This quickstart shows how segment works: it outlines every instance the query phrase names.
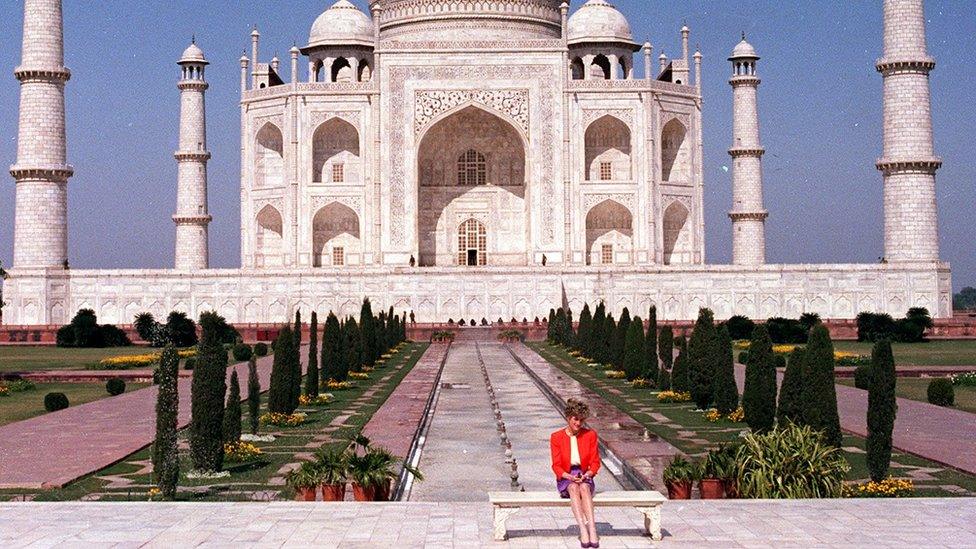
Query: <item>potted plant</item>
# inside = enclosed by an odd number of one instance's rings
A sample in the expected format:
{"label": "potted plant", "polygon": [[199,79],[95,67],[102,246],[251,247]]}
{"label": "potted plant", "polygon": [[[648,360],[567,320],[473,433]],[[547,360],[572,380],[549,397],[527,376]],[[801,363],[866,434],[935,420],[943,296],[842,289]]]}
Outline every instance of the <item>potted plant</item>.
{"label": "potted plant", "polygon": [[691,491],[696,475],[696,467],[680,455],[676,455],[668,466],[663,470],[663,479],[667,488],[669,499],[691,499]]}
{"label": "potted plant", "polygon": [[740,493],[738,487],[739,469],[738,465],[739,461],[738,456],[741,443],[721,444],[715,452],[717,461],[716,466],[717,471],[723,482],[726,498],[736,499],[740,497]]}
{"label": "potted plant", "polygon": [[297,492],[297,501],[315,501],[316,495],[316,489],[321,483],[321,475],[317,464],[313,462],[305,462],[299,467],[289,472],[286,476],[286,483]]}
{"label": "potted plant", "polygon": [[705,456],[700,463],[699,468],[699,488],[701,499],[724,499],[724,482],[723,477],[724,473],[723,469],[724,465],[723,456],[712,450]]}
{"label": "potted plant", "polygon": [[346,483],[349,467],[349,454],[344,450],[331,450],[331,451],[319,453],[317,461],[321,486],[323,501],[344,501]]}

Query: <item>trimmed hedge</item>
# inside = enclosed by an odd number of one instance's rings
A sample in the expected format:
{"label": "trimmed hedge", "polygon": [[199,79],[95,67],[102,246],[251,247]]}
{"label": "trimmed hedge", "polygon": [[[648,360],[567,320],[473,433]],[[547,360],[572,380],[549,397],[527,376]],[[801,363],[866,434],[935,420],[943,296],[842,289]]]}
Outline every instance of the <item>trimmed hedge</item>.
{"label": "trimmed hedge", "polygon": [[954,389],[951,380],[947,378],[936,378],[931,381],[928,387],[927,392],[928,402],[935,405],[946,407],[954,405]]}
{"label": "trimmed hedge", "polygon": [[243,362],[248,361],[251,357],[253,353],[252,349],[249,345],[242,343],[237,343],[232,350],[233,358],[238,362]]}
{"label": "trimmed hedge", "polygon": [[872,373],[872,369],[871,365],[861,365],[856,368],[854,372],[854,383],[856,388],[864,390],[869,390],[872,382],[871,377]]}
{"label": "trimmed hedge", "polygon": [[112,378],[107,381],[106,386],[106,391],[112,396],[116,396],[124,393],[126,389],[125,381],[119,378]]}
{"label": "trimmed hedge", "polygon": [[255,343],[253,350],[254,354],[258,357],[262,357],[267,356],[269,352],[269,348],[267,344],[263,342]]}
{"label": "trimmed hedge", "polygon": [[69,401],[66,395],[61,392],[53,392],[45,395],[44,400],[44,404],[46,411],[53,412],[65,409],[69,407]]}

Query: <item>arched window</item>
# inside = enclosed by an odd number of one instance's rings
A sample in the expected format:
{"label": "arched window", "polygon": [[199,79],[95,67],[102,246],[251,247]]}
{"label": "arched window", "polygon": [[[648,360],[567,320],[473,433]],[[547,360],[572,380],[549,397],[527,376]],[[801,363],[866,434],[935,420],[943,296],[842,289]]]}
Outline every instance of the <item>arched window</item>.
{"label": "arched window", "polygon": [[673,119],[665,125],[662,134],[662,181],[691,182],[691,144],[687,137],[687,131],[684,125],[677,119]]}
{"label": "arched window", "polygon": [[313,218],[313,266],[317,267],[330,266],[340,266],[359,263],[358,258],[361,252],[359,215],[352,209],[336,201],[320,209]]}
{"label": "arched window", "polygon": [[283,181],[283,140],[281,132],[275,125],[267,122],[256,135],[255,143],[254,158],[255,163],[253,176],[255,188],[281,186]]}
{"label": "arched window", "polygon": [[665,210],[663,223],[664,251],[663,260],[665,265],[691,263],[691,236],[688,224],[689,210],[679,202],[674,202]]}
{"label": "arched window", "polygon": [[361,62],[359,70],[359,82],[367,82],[371,80],[371,69],[367,62]]}
{"label": "arched window", "polygon": [[629,210],[618,202],[611,200],[605,200],[591,209],[586,215],[586,224],[587,264],[591,265],[616,263],[618,256],[625,257],[632,251],[633,225],[633,217]]}
{"label": "arched window", "polygon": [[591,78],[596,79],[604,79],[608,80],[611,79],[612,69],[610,61],[606,56],[601,54],[595,57],[590,67],[591,74]]}
{"label": "arched window", "polygon": [[473,149],[469,149],[460,156],[457,163],[458,181],[458,186],[470,186],[487,185],[487,180],[486,160],[484,155]]}
{"label": "arched window", "polygon": [[282,218],[277,209],[270,205],[266,205],[259,213],[256,219],[257,231],[255,237],[255,262],[257,267],[273,267],[282,265],[283,239],[282,240],[283,225]]}
{"label": "arched window", "polygon": [[483,266],[487,264],[487,259],[486,255],[487,247],[487,232],[484,224],[474,219],[469,219],[460,225],[458,232],[458,264],[470,266]]}
{"label": "arched window", "polygon": [[331,82],[349,82],[353,81],[353,76],[352,69],[349,62],[346,58],[338,58],[333,63],[331,69]]}
{"label": "arched window", "polygon": [[359,134],[355,126],[346,121],[339,118],[332,118],[317,128],[313,135],[313,166],[312,181],[318,183],[326,183],[347,184],[360,182],[360,149]]}
{"label": "arched window", "polygon": [[587,128],[584,136],[586,169],[585,177],[586,181],[629,181],[633,179],[631,171],[631,133],[629,128],[624,122],[610,115],[606,115],[595,121]]}
{"label": "arched window", "polygon": [[574,80],[583,80],[585,77],[585,68],[582,60],[578,56],[572,60],[570,67],[571,71],[571,78]]}

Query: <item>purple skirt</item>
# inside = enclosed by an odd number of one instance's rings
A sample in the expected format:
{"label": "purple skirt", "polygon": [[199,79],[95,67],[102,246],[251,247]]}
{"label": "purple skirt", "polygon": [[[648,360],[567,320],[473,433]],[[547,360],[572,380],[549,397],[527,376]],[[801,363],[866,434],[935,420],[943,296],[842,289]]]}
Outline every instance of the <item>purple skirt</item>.
{"label": "purple skirt", "polygon": [[[575,483],[571,479],[557,479],[557,490],[562,498],[569,498],[570,496],[568,490],[569,486]],[[579,466],[575,465],[571,467],[570,474],[573,476],[581,475],[583,472]],[[591,478],[583,482],[589,486],[591,494],[595,494],[595,485],[594,480]]]}

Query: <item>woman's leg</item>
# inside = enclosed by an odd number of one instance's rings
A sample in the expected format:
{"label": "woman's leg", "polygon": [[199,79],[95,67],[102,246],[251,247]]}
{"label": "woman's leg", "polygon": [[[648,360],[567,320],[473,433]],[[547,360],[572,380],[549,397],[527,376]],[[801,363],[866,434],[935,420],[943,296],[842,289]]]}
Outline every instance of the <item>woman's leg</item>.
{"label": "woman's leg", "polygon": [[567,490],[570,496],[572,512],[578,524],[580,532],[580,541],[583,543],[589,543],[590,539],[586,521],[586,516],[582,506],[582,499],[580,486],[576,484],[570,484]]}
{"label": "woman's leg", "polygon": [[580,499],[583,513],[588,525],[588,529],[589,537],[591,542],[598,542],[594,512],[593,497],[589,484],[585,483],[579,484]]}

